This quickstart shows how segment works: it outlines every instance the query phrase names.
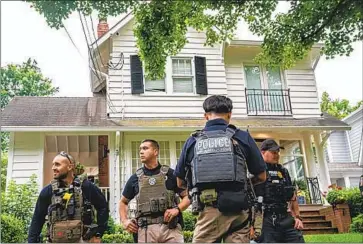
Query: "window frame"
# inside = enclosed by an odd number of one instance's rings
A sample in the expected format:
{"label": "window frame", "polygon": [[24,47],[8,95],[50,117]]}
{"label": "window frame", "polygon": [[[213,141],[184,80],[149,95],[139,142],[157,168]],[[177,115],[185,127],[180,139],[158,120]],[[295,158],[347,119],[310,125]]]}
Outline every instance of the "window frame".
{"label": "window frame", "polygon": [[[195,63],[194,56],[171,56],[173,57],[168,57],[167,65],[168,81],[169,85],[168,94],[179,95],[188,95],[193,94],[191,95],[196,95],[196,90],[195,71]],[[174,75],[173,72],[173,60],[190,60],[191,62],[191,75]],[[186,78],[184,77],[190,78],[191,76],[192,80],[192,92],[174,92],[174,78]]]}
{"label": "window frame", "polygon": [[170,163],[170,167],[174,169],[176,165],[176,161],[178,157],[176,154],[176,142],[179,141],[186,141],[190,134],[186,133],[187,134],[169,134],[161,135],[155,134],[149,133],[151,134],[133,134],[125,135],[124,139],[125,143],[125,152],[124,154],[125,158],[124,158],[126,166],[125,170],[126,178],[126,179],[130,177],[131,175],[135,173],[136,172],[132,172],[132,142],[135,141],[141,141],[147,138],[153,139],[159,142],[160,141],[169,141]]}
{"label": "window frame", "polygon": [[[245,67],[258,66],[260,70],[260,75],[261,89],[264,89],[269,90],[268,86],[267,69],[266,65],[261,65],[251,62],[245,62],[243,63],[242,64],[242,69],[245,87],[248,89],[249,89],[247,86],[247,76],[245,71]],[[280,67],[279,69],[279,73],[281,78],[282,84],[282,89],[288,89],[286,76],[286,71],[284,70]]]}

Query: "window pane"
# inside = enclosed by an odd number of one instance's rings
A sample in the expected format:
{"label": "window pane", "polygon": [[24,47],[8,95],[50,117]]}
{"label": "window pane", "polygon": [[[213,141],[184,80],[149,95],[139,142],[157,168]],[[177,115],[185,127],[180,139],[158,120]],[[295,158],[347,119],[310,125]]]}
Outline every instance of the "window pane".
{"label": "window pane", "polygon": [[160,79],[162,80],[145,80],[145,91],[154,92],[165,92],[165,79]]}
{"label": "window pane", "polygon": [[244,68],[246,76],[247,82],[247,88],[250,89],[261,89],[260,71],[260,70],[259,66],[245,66]]}
{"label": "window pane", "polygon": [[[247,89],[261,89],[260,69],[259,66],[246,66],[244,67],[246,79]],[[263,92],[260,90],[249,90],[247,95],[248,105],[248,110],[251,111],[257,111],[261,110],[264,106]]]}
{"label": "window pane", "polygon": [[139,147],[141,143],[141,141],[133,141],[131,142],[132,156],[132,173],[135,173],[137,169],[141,167],[141,163],[139,155]]}
{"label": "window pane", "polygon": [[173,92],[182,93],[193,93],[193,84],[192,77],[188,78],[173,78]]}
{"label": "window pane", "polygon": [[279,69],[273,69],[268,67],[266,70],[266,71],[268,86],[269,89],[282,89],[282,82],[281,78],[280,71]]}
{"label": "window pane", "polygon": [[160,147],[159,156],[158,161],[159,159],[160,164],[165,165],[171,166],[170,165],[170,150],[169,141],[160,141],[158,142]]}
{"label": "window pane", "polygon": [[174,75],[182,75],[180,76],[187,75],[192,75],[192,70],[191,59],[172,59],[173,76]]}

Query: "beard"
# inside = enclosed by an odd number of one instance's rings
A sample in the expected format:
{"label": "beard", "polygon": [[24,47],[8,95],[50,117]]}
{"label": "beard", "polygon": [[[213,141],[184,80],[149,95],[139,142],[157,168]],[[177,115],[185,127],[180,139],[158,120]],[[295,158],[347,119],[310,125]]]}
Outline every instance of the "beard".
{"label": "beard", "polygon": [[65,179],[67,177],[68,173],[61,173],[59,174],[57,175],[59,176],[55,176],[54,179],[61,180]]}

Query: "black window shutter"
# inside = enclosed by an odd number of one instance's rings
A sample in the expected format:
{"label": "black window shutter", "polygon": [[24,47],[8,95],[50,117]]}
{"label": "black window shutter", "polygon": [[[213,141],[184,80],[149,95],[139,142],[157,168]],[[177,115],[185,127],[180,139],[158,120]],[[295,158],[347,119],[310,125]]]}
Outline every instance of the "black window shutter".
{"label": "black window shutter", "polygon": [[199,94],[204,95],[208,95],[207,79],[206,62],[206,58],[204,57],[195,56],[195,64],[196,84],[196,93]]}
{"label": "black window shutter", "polygon": [[134,94],[140,94],[144,93],[143,73],[142,64],[142,63],[138,55],[132,55],[130,56],[131,76],[131,93]]}

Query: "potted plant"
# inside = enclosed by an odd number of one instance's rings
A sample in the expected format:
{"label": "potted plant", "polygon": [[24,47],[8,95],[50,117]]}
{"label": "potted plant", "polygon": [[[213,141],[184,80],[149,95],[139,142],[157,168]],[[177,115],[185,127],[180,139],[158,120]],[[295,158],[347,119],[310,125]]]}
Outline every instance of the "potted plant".
{"label": "potted plant", "polygon": [[83,174],[85,170],[84,171],[84,166],[80,163],[78,162],[76,165],[75,169],[75,173],[74,171],[75,175],[76,175],[78,176]]}

